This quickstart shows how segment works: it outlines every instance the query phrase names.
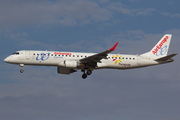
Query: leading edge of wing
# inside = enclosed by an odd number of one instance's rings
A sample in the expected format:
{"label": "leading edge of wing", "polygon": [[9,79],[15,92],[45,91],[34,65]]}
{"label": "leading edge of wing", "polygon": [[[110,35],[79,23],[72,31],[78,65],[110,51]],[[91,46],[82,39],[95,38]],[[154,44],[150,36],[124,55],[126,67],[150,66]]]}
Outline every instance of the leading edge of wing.
{"label": "leading edge of wing", "polygon": [[112,52],[114,49],[115,51],[115,49],[119,42],[117,42],[112,48],[100,53],[94,54],[94,55],[78,60],[82,63],[97,62],[95,63],[100,62],[100,60],[104,58],[104,59],[108,59],[106,57],[108,53]]}

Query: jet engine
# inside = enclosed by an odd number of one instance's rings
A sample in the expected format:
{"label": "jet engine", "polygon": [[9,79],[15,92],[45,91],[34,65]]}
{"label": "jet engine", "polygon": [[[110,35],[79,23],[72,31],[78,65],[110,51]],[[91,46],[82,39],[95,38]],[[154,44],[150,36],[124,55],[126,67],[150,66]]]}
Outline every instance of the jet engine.
{"label": "jet engine", "polygon": [[80,69],[85,67],[85,64],[79,63],[77,61],[73,60],[64,60],[64,61],[59,63],[58,66],[63,68],[72,69]]}
{"label": "jet engine", "polygon": [[57,67],[57,72],[60,74],[69,74],[74,72],[78,72],[76,70],[72,69],[65,68],[59,67]]}
{"label": "jet engine", "polygon": [[64,67],[69,68],[77,68],[79,66],[77,62],[78,61],[69,60],[65,60],[64,63]]}

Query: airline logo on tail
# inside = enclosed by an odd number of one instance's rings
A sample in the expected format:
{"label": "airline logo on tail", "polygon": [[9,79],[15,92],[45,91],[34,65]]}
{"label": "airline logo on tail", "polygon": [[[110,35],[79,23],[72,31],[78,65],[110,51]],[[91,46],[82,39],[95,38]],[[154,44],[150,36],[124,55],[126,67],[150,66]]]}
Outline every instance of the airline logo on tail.
{"label": "airline logo on tail", "polygon": [[[166,40],[170,37],[166,36],[165,37],[162,41],[161,41],[159,45],[155,46],[157,47],[151,52],[155,55],[155,53],[157,57],[158,56],[157,53],[159,49],[161,49],[161,53],[165,53],[167,53],[163,51],[167,51],[167,46],[163,46],[165,47],[161,48],[164,44],[164,43],[168,41]],[[164,54],[162,54],[162,55],[163,55]]]}
{"label": "airline logo on tail", "polygon": [[167,52],[168,48],[167,50],[167,45],[165,46],[160,48],[160,52],[159,50],[156,54],[156,56],[163,55]]}

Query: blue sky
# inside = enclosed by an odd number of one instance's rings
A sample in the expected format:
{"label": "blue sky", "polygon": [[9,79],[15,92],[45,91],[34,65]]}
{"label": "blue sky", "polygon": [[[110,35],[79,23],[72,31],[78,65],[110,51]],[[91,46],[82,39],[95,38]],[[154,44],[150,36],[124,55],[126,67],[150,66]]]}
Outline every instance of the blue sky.
{"label": "blue sky", "polygon": [[79,71],[68,76],[58,74],[55,67],[43,67],[25,66],[23,75],[19,73],[20,67],[16,65],[7,64],[3,61],[5,57],[18,50],[47,50],[66,51],[89,52],[101,52],[112,47],[116,42],[120,42],[113,53],[134,54],[141,54],[150,50],[159,40],[166,33],[173,35],[169,51],[169,54],[175,53],[179,53],[180,37],[180,10],[179,6],[180,2],[177,0],[152,0],[150,1],[144,0],[68,0],[64,1],[60,0],[33,0],[29,1],[17,0],[8,0],[4,1],[0,1],[0,41],[1,45],[0,50],[0,74],[1,78],[0,83],[0,115],[2,120],[17,120],[21,119],[32,120],[57,120],[61,119],[66,120],[108,120],[110,119],[117,120],[121,119],[126,120],[180,120],[179,112],[180,108],[179,104],[180,98],[179,94],[180,88],[179,62],[180,56],[174,57],[175,61],[173,63],[145,68],[121,71],[117,70],[105,70],[93,71],[93,74],[84,81],[81,77],[82,73]]}

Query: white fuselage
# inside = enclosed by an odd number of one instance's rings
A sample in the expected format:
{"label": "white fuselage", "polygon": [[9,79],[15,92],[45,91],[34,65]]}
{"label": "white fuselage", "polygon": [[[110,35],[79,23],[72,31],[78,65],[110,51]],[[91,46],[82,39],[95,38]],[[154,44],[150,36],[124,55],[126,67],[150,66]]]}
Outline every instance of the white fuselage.
{"label": "white fuselage", "polygon": [[[4,60],[6,62],[14,64],[34,65],[45,66],[55,66],[64,67],[62,63],[66,60],[71,60],[79,62],[79,60],[93,55],[97,53],[87,53],[73,52],[69,52],[51,51],[37,51],[27,50],[23,50],[21,51],[16,51],[20,54],[15,54],[11,55]],[[134,55],[116,54],[108,54],[107,58],[106,59],[102,59],[101,62],[97,62],[97,67],[93,69],[100,69],[104,68],[115,69],[127,69],[136,68],[159,64],[159,62],[153,60],[153,58],[151,58],[144,56]],[[81,69],[81,67],[77,67],[76,69]]]}

